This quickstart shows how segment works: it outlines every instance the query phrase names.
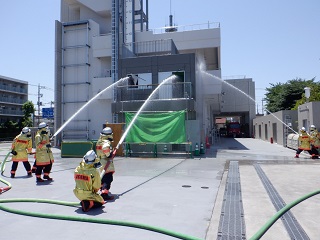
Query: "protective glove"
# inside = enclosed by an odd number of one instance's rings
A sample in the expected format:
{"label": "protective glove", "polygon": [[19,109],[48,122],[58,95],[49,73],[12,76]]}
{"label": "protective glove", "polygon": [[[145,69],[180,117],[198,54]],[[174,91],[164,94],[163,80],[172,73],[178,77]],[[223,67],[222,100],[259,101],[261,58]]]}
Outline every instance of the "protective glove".
{"label": "protective glove", "polygon": [[12,150],[11,153],[12,154],[16,156],[17,154],[18,153],[14,150]]}
{"label": "protective glove", "polygon": [[47,148],[51,148],[52,147],[51,144],[47,144],[46,146]]}

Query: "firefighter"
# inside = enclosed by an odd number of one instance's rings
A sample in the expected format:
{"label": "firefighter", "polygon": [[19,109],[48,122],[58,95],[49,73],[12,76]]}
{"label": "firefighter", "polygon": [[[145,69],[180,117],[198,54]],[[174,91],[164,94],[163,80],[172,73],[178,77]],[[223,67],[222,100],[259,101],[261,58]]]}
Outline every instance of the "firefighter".
{"label": "firefighter", "polygon": [[[35,173],[36,171],[36,167],[37,169],[36,164],[36,160],[34,156],[34,161],[31,169],[32,173]],[[39,130],[36,132],[36,136],[38,134]]]}
{"label": "firefighter", "polygon": [[76,197],[81,201],[82,211],[85,212],[89,211],[92,208],[96,208],[101,207],[105,202],[104,200],[98,192],[101,186],[101,180],[99,171],[96,169],[102,166],[98,160],[97,156],[93,150],[89,150],[84,156],[78,167],[74,171],[74,177],[76,185],[73,191]]}
{"label": "firefighter", "polygon": [[314,159],[318,159],[319,157],[320,140],[320,134],[316,128],[315,125],[311,125],[310,128],[311,145],[312,157]]}
{"label": "firefighter", "polygon": [[[36,155],[35,154],[36,164],[36,182],[44,182],[44,179],[51,181],[53,180],[49,175],[52,168],[52,165],[54,161],[53,154],[51,148],[52,146],[50,142],[48,126],[45,122],[41,122],[38,127],[38,131],[35,137]],[[43,170],[43,178],[45,179],[40,178]]]}
{"label": "firefighter", "polygon": [[112,146],[111,142],[113,141],[113,132],[111,128],[110,127],[106,127],[101,131],[100,136],[96,144],[96,152],[99,159],[102,165],[102,168],[100,168],[101,178],[101,196],[102,196],[104,200],[113,200],[115,196],[109,195],[109,193],[113,179],[113,175],[115,171],[113,160],[113,155]]}
{"label": "firefighter", "polygon": [[303,151],[307,151],[312,157],[313,158],[311,150],[311,142],[310,144],[311,139],[310,135],[307,133],[304,127],[303,126],[300,130],[300,132],[298,140],[299,142],[299,146],[296,152],[295,158],[299,158],[299,154]]}
{"label": "firefighter", "polygon": [[19,162],[22,162],[27,172],[28,177],[32,177],[31,166],[28,160],[28,154],[32,154],[32,142],[31,131],[28,127],[24,127],[19,135],[16,136],[13,141],[11,149],[12,157],[12,162],[11,174],[11,178],[14,178],[18,165]]}

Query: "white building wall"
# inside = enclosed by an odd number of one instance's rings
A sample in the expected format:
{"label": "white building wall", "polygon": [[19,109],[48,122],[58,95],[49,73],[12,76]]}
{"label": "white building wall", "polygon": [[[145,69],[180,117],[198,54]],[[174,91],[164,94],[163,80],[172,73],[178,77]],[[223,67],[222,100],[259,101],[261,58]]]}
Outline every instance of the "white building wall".
{"label": "white building wall", "polygon": [[[87,86],[82,84],[65,86],[63,101],[74,101],[74,104],[65,105],[63,113],[63,121],[65,121],[85,103],[102,90],[111,84],[111,79],[108,72],[111,68],[111,55],[112,37],[110,33],[111,29],[111,1],[97,0],[61,0],[61,22],[74,22],[89,19],[91,29],[88,36],[83,33],[76,33],[66,36],[66,42],[74,45],[83,44],[87,39],[90,46],[88,57],[90,66],[88,69],[79,67],[75,69],[64,70],[65,74],[64,80],[73,78],[80,82],[89,81],[91,85]],[[157,34],[153,34],[153,32],[139,32],[140,24],[136,24],[135,42],[142,42],[163,39],[172,39],[180,53],[189,53],[193,52],[200,55],[210,51],[210,55],[216,47],[216,49],[220,49],[220,28],[216,28]],[[87,108],[77,116],[77,121],[72,121],[66,128],[66,130],[79,129],[86,129],[89,135],[89,138],[96,139],[103,123],[107,122],[113,122],[111,116],[111,106],[113,95],[112,91],[105,93],[97,99]],[[206,134],[207,129],[211,128],[211,111],[216,108],[221,90],[221,83],[208,76],[204,77],[198,79],[198,75],[196,76],[197,106],[197,117],[201,131],[201,138],[204,139]],[[64,62],[84,62],[86,59],[86,49],[79,49],[70,53],[66,53],[64,57]],[[221,70],[218,69],[209,71],[220,78],[221,76]],[[219,63],[212,62],[213,69]],[[89,123],[83,120],[89,119]],[[141,8],[136,5],[136,9]]]}
{"label": "white building wall", "polygon": [[176,46],[179,51],[194,49],[202,49],[207,48],[220,47],[220,28],[214,28],[212,29],[205,29],[193,31],[177,32],[171,32],[167,33],[155,34],[151,31],[140,32],[136,32],[136,42],[140,42],[156,40],[161,39],[173,39]]}

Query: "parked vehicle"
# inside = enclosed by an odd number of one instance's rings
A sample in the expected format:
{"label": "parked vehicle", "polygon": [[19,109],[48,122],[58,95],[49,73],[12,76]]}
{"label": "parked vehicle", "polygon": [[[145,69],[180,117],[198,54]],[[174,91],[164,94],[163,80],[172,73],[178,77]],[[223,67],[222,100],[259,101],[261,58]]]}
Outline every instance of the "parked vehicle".
{"label": "parked vehicle", "polygon": [[227,136],[232,137],[240,137],[242,135],[241,132],[241,127],[239,122],[231,122],[227,124]]}

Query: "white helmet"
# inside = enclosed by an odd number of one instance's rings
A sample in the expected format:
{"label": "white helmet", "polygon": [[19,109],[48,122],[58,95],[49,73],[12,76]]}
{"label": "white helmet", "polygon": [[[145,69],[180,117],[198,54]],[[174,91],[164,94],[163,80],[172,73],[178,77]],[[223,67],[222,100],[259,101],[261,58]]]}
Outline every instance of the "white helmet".
{"label": "white helmet", "polygon": [[301,131],[304,131],[305,133],[306,130],[304,126],[303,128],[302,126]]}
{"label": "white helmet", "polygon": [[314,131],[316,129],[315,125],[311,125],[310,128],[311,131]]}
{"label": "white helmet", "polygon": [[38,127],[38,129],[46,128],[48,126],[47,123],[43,122],[41,122]]}
{"label": "white helmet", "polygon": [[101,132],[100,135],[102,136],[106,136],[111,142],[113,139],[113,132],[111,128],[109,127],[105,127]]}
{"label": "white helmet", "polygon": [[23,134],[27,134],[32,131],[27,127],[24,127],[21,132]]}
{"label": "white helmet", "polygon": [[94,163],[97,157],[96,152],[95,154],[94,150],[89,150],[84,156],[83,158],[85,162],[85,163],[90,164]]}
{"label": "white helmet", "polygon": [[113,134],[112,129],[109,127],[105,127],[101,132],[102,135],[109,135]]}

